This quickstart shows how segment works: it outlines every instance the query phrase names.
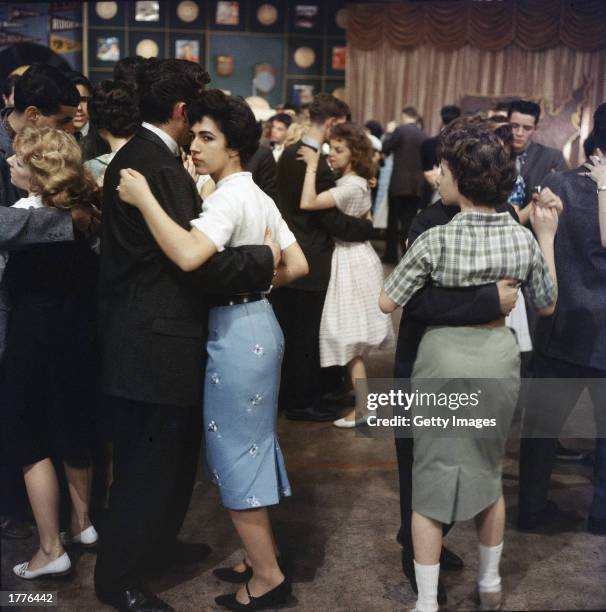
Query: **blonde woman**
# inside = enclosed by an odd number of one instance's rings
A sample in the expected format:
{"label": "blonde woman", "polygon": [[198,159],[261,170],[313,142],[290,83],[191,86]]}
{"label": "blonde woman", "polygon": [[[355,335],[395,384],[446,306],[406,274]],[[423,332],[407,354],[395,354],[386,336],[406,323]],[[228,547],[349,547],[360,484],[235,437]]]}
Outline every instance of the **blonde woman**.
{"label": "blonde woman", "polygon": [[[40,537],[39,548],[31,559],[14,567],[14,574],[23,579],[66,574],[71,570],[71,561],[63,546],[59,533],[59,487],[51,456],[63,460],[72,504],[71,523],[72,542],[88,546],[96,544],[97,534],[89,519],[91,474],[89,453],[96,375],[95,321],[97,260],[87,241],[76,241],[47,244],[9,253],[3,281],[12,303],[5,360],[5,377],[1,394],[4,448],[22,466],[27,491]],[[65,209],[80,206],[91,207],[96,200],[94,179],[83,170],[80,150],[74,138],[64,132],[50,128],[25,128],[14,141],[15,155],[8,159],[12,183],[30,194],[14,205],[24,208],[51,207]]]}

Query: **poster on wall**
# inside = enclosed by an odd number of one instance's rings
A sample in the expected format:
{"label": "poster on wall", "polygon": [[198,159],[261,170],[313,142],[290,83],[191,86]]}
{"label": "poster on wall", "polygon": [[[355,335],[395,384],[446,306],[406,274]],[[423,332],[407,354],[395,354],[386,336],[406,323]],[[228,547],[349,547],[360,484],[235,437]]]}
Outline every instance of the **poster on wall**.
{"label": "poster on wall", "polygon": [[52,32],[73,30],[82,28],[82,22],[71,19],[62,17],[58,17],[50,15],[49,18],[49,30]]}
{"label": "poster on wall", "polygon": [[120,40],[116,37],[97,37],[97,49],[96,56],[99,61],[106,62],[117,62],[120,58]]}
{"label": "poster on wall", "polygon": [[160,1],[136,1],[135,6],[135,21],[144,22],[160,22]]}
{"label": "poster on wall", "polygon": [[307,104],[311,103],[313,99],[314,94],[315,86],[311,84],[293,84],[293,102],[298,105]]}
{"label": "poster on wall", "polygon": [[295,28],[310,29],[315,28],[319,10],[317,5],[295,5]]}
{"label": "poster on wall", "polygon": [[233,74],[234,60],[233,56],[229,55],[217,55],[215,59],[216,64],[215,67],[217,76],[228,77]]}
{"label": "poster on wall", "polygon": [[61,54],[74,52],[78,52],[82,50],[82,46],[81,42],[63,37],[53,34],[49,34],[49,47],[54,53]]}
{"label": "poster on wall", "polygon": [[333,46],[332,49],[332,60],[331,65],[333,70],[345,70],[346,66],[346,47],[342,46]]}
{"label": "poster on wall", "polygon": [[198,40],[177,39],[175,42],[175,58],[177,59],[190,61],[195,63],[199,63],[200,53],[200,45]]}
{"label": "poster on wall", "polygon": [[255,64],[253,69],[254,73],[253,82],[253,89],[254,87],[253,95],[257,95],[260,91],[263,95],[270,92],[275,88],[277,71],[273,65],[266,63]]}
{"label": "poster on wall", "polygon": [[239,26],[239,2],[235,1],[218,1],[216,11],[216,24],[220,25]]}

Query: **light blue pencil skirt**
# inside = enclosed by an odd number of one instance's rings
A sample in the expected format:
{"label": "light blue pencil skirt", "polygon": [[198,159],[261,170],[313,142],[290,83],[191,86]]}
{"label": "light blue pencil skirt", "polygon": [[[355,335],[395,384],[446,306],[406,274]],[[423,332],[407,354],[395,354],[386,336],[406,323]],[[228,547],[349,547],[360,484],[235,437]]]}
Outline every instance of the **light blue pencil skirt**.
{"label": "light blue pencil skirt", "polygon": [[284,349],[284,338],[270,303],[264,299],[253,303],[212,308],[209,315],[208,358],[205,377],[203,414],[204,418],[206,462],[209,477],[219,488],[223,505],[229,509],[240,510],[277,504],[282,496],[291,496],[291,489],[276,432],[277,408],[281,366]]}

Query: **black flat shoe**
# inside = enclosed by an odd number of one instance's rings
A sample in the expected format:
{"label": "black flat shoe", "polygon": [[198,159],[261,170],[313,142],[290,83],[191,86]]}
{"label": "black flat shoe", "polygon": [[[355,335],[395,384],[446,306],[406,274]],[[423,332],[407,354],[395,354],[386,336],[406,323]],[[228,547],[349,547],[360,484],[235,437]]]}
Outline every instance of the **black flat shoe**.
{"label": "black flat shoe", "polygon": [[[404,574],[409,581],[411,587],[415,595],[418,595],[418,588],[416,580],[416,575],[413,560],[402,552],[402,568]],[[439,605],[443,605],[447,603],[447,590],[440,578],[438,581],[437,599]]]}
{"label": "black flat shoe", "polygon": [[459,571],[463,569],[464,564],[462,558],[450,550],[445,547],[442,547],[440,558],[440,569],[448,571]]}
{"label": "black flat shoe", "polygon": [[289,581],[286,579],[273,589],[258,597],[252,596],[247,582],[245,586],[249,601],[246,605],[237,601],[235,594],[228,594],[219,596],[215,598],[215,602],[219,605],[235,612],[240,612],[280,607],[288,603],[292,597],[291,593],[292,587]]}
{"label": "black flat shoe", "polygon": [[162,600],[145,588],[131,588],[105,595],[98,594],[98,598],[104,603],[115,608],[121,612],[175,612],[174,608]]}
{"label": "black flat shoe", "polygon": [[223,581],[234,584],[240,584],[248,581],[252,578],[253,572],[252,567],[243,561],[247,568],[243,571],[239,571],[235,570],[231,567],[223,567],[214,569],[213,574],[218,578]]}

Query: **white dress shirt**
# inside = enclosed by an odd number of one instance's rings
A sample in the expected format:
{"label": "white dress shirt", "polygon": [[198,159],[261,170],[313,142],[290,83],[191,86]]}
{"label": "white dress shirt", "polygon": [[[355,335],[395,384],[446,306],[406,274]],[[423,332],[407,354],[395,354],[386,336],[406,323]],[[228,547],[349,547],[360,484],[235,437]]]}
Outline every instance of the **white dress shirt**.
{"label": "white dress shirt", "polygon": [[143,121],[142,126],[143,127],[149,130],[159,137],[169,149],[174,156],[180,156],[180,148],[177,142],[168,134],[160,128],[152,124]]}

